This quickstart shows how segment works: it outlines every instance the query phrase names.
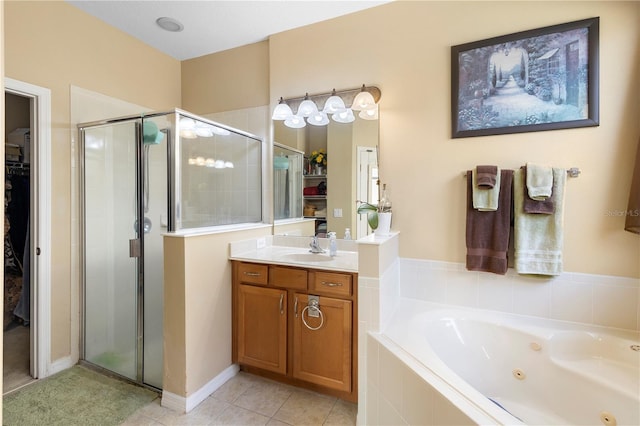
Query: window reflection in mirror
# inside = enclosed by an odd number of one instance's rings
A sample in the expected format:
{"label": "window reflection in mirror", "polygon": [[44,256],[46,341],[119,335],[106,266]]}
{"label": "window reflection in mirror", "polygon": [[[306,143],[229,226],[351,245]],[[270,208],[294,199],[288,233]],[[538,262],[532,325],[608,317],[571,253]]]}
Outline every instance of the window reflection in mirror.
{"label": "window reflection in mirror", "polygon": [[274,142],[273,153],[274,211],[274,220],[302,218],[303,212],[302,188],[303,168],[303,152],[294,149]]}
{"label": "window reflection in mirror", "polygon": [[[282,121],[273,121],[274,129],[274,139],[281,144],[304,152],[307,158],[314,151],[324,149],[327,155],[327,166],[321,173],[326,173],[326,213],[318,217],[317,222],[327,221],[324,232],[335,231],[338,238],[343,238],[346,228],[350,229],[352,238],[357,239],[369,234],[373,231],[367,226],[366,215],[358,215],[356,211],[357,205],[356,200],[366,201],[377,205],[379,191],[378,186],[378,150],[379,120],[365,120],[358,117],[351,123],[338,123],[331,120],[329,124],[321,127],[308,125],[300,129],[287,128]],[[313,181],[314,170],[308,167],[303,170],[303,182]],[[315,200],[310,200],[311,205]]]}

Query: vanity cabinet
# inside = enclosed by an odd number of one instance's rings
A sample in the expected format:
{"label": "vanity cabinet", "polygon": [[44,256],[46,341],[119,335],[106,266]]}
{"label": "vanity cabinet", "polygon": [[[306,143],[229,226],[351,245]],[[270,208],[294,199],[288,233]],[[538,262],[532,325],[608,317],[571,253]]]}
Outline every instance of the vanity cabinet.
{"label": "vanity cabinet", "polygon": [[357,402],[357,273],[328,271],[308,268],[261,264],[233,260],[233,359],[243,370],[352,401]]}
{"label": "vanity cabinet", "polygon": [[283,374],[286,374],[286,355],[287,308],[286,304],[287,296],[286,291],[277,289],[263,288],[253,285],[240,284],[238,288],[238,299],[237,303],[238,315],[238,362]]}

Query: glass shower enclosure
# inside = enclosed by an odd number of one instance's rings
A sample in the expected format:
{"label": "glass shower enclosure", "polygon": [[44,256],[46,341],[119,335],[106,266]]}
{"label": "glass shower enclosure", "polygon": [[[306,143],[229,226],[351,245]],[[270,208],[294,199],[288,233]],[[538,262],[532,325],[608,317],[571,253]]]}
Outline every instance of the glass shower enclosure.
{"label": "glass shower enclosure", "polygon": [[161,234],[169,230],[169,193],[168,189],[170,124],[165,115],[118,119],[102,122],[79,125],[80,140],[83,207],[84,280],[83,291],[84,318],[83,331],[83,360],[135,381],[161,389],[163,370],[163,258]]}
{"label": "glass shower enclosure", "polygon": [[82,221],[82,344],[81,357],[84,361],[141,384],[162,389],[163,369],[163,258],[163,234],[244,223],[261,223],[263,219],[263,140],[250,134],[177,109],[172,111],[79,124]]}

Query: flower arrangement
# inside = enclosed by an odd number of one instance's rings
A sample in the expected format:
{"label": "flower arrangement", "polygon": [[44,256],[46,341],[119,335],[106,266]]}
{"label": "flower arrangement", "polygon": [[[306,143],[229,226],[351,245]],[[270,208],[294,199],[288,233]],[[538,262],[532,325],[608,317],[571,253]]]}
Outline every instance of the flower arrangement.
{"label": "flower arrangement", "polygon": [[326,166],[327,164],[327,154],[324,149],[321,149],[317,151],[312,151],[311,155],[309,156],[309,160],[311,165],[319,165]]}

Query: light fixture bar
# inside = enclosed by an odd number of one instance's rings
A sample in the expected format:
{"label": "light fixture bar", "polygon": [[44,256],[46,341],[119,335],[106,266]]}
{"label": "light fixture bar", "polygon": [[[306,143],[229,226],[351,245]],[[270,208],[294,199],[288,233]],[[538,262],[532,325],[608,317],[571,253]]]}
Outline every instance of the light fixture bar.
{"label": "light fixture bar", "polygon": [[361,87],[353,89],[349,89],[336,91],[336,90],[329,92],[310,95],[306,95],[302,97],[290,98],[284,98],[284,102],[291,107],[292,111],[297,111],[299,106],[305,99],[309,99],[313,101],[322,108],[322,107],[326,102],[328,98],[335,94],[339,96],[343,99],[346,106],[349,107],[353,104],[353,101],[358,94],[362,91],[368,92],[372,95],[375,102],[378,103],[381,97],[381,92],[379,88],[375,86],[365,86],[364,83]]}

